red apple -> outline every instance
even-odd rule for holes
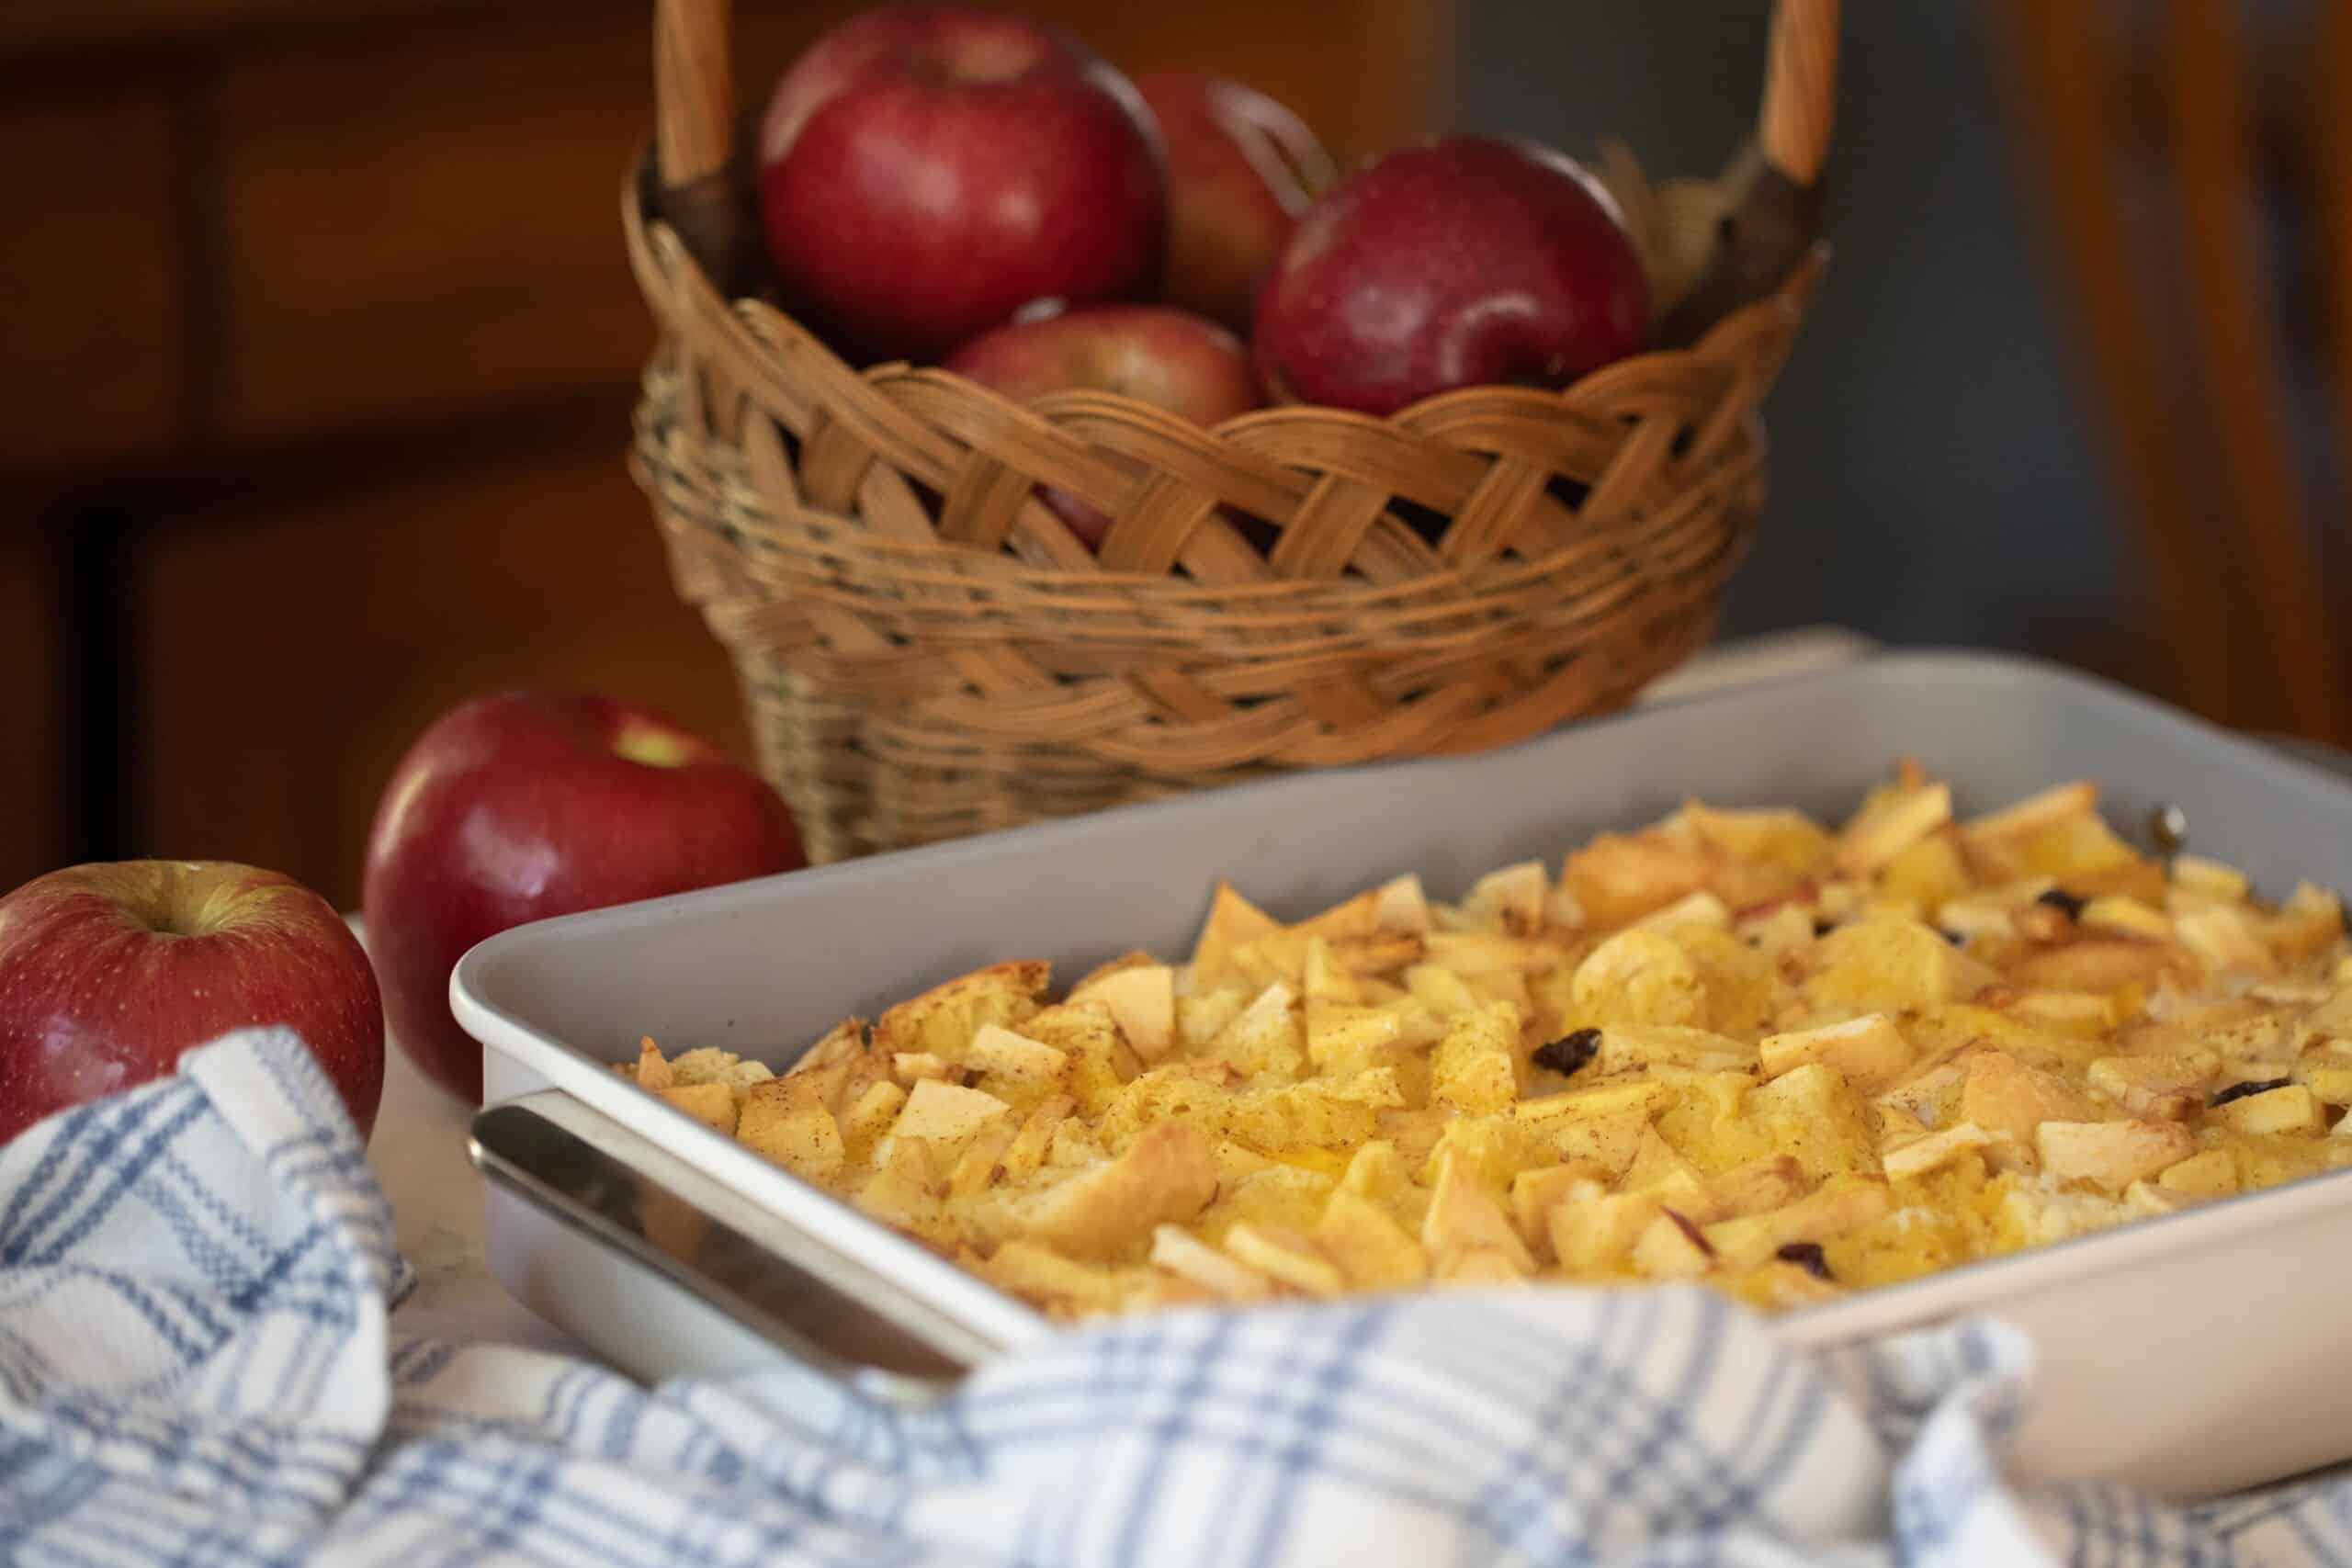
[[[1162,292],[1169,301],[1248,333],[1257,289],[1300,213],[1336,178],[1333,162],[1310,130],[1283,104],[1243,85],[1193,70],[1163,69],[1136,76],[1136,87],[1158,121],[1166,149],[1169,189],[1168,254]]]
[[[1259,406],[1260,398],[1245,347],[1231,333],[1199,316],[1166,307],[1133,305],[1095,307],[999,327],[963,345],[945,363],[945,367],[1023,403],[1058,390],[1091,389],[1115,392],[1159,407],[1207,427]],[[1087,547],[1098,549],[1110,521],[1102,512],[1057,491],[1044,496]]]
[[[1076,306],[1147,292],[1161,259],[1165,198],[1159,147],[1145,109],[1128,80],[1069,37],[1016,17],[959,8],[899,6],[865,12],[816,41],[777,82],[760,134],[760,196],[770,255],[787,300],[854,360],[933,359],[1035,299],[1052,298]]]
[[[320,897],[283,874],[228,863],[141,861],[82,865],[48,874],[0,898],[0,1142],[59,1110],[172,1073],[180,1053],[242,1027],[282,1024],[300,1033],[332,1080],[363,1138],[371,1131],[382,1090],[384,1016],[368,959],[336,910]]]
[[[1463,135],[1388,154],[1347,178],[1299,221],[1261,294],[1255,320],[1255,349],[1261,378],[1278,398],[1385,414],[1451,388],[1499,382],[1556,388],[1645,345],[1648,294],[1638,259],[1602,186],[1571,160],[1548,149],[1492,137]]]
[[[517,691],[475,698],[428,727],[397,767],[379,804],[369,839],[362,897],[367,940],[382,981],[390,1032],[430,1078],[477,1102],[482,1094],[481,1049],[454,1021],[447,998],[451,969],[469,948],[496,932],[536,919],[786,871],[805,863],[797,832],[783,802],[762,778],[664,716],[600,696]]]

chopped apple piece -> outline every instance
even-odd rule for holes
[[[1728,1269],[1744,1271],[1761,1266],[1783,1247],[1795,1243],[1826,1241],[1880,1219],[1892,1205],[1885,1181],[1864,1177],[1839,1177],[1826,1182],[1808,1197],[1774,1210],[1720,1222],[1705,1228],[1705,1239]]]
[[[1841,1022],[1770,1035],[1761,1040],[1758,1054],[1766,1075],[1776,1077],[1808,1063],[1820,1062],[1836,1069],[1860,1091],[1868,1094],[1895,1081],[1913,1064],[1914,1050],[1894,1024],[1882,1013],[1872,1012]]]
[[[2210,1051],[2195,1050],[2185,1053],[2095,1058],[2086,1072],[2089,1086],[2109,1095],[2134,1116],[2184,1122],[2203,1107],[2206,1089],[2221,1065],[2219,1057]]]
[[[804,1179],[820,1183],[840,1172],[845,1156],[842,1132],[825,1104],[821,1083],[813,1077],[788,1076],[752,1086],[747,1092],[734,1133],[738,1141]]]
[[[1020,1235],[1081,1258],[1107,1258],[1150,1235],[1159,1224],[1190,1221],[1210,1203],[1216,1190],[1216,1170],[1208,1140],[1191,1123],[1171,1121],[1148,1127],[1114,1159],[1086,1169],[1020,1202],[1011,1214]]]
[[[1972,1122],[1962,1122],[1886,1151],[1882,1157],[1885,1175],[1891,1179],[1920,1177],[1940,1168],[1972,1151],[1983,1149],[1996,1141],[1996,1134]]]
[[[1437,1269],[1456,1253],[1474,1248],[1493,1248],[1510,1258],[1525,1274],[1533,1272],[1534,1262],[1512,1224],[1498,1203],[1464,1173],[1462,1163],[1449,1155],[1442,1158],[1422,1229],[1421,1243]]]
[[[1714,1270],[1718,1257],[1697,1223],[1670,1208],[1663,1208],[1643,1231],[1632,1248],[1632,1263],[1643,1276],[1657,1280],[1694,1280]]]
[[[1385,1209],[1344,1188],[1332,1192],[1313,1235],[1325,1256],[1337,1262],[1351,1287],[1362,1290],[1402,1289],[1419,1283],[1429,1275],[1428,1258],[1423,1248]]]
[[[1092,999],[1107,1007],[1128,1043],[1144,1062],[1153,1062],[1168,1053],[1174,1037],[1173,971],[1169,965],[1154,964],[1124,968],[1072,993],[1071,1001]]]
[[[1885,868],[1908,848],[1951,819],[1951,801],[1949,786],[1939,784],[1882,791],[1842,829],[1835,852],[1839,867],[1853,876],[1870,875]]]
[[[965,1053],[965,1065],[1014,1081],[1031,1084],[1058,1083],[1069,1067],[1069,1054],[995,1023],[984,1023],[975,1033]]]
[[[1162,1224],[1155,1228],[1148,1259],[1153,1265],[1194,1282],[1221,1300],[1244,1303],[1264,1300],[1274,1292],[1269,1277],[1208,1245],[1176,1224]]]
[[[2109,895],[2089,898],[2077,918],[2077,924],[2086,931],[2141,940],[2168,942],[2175,938],[2175,920],[2166,913],[2132,897]]]
[[[1374,924],[1378,931],[1394,933],[1424,934],[1431,929],[1430,910],[1419,874],[1405,874],[1381,886],[1374,911]]]
[[[1342,1294],[1349,1284],[1340,1267],[1323,1253],[1310,1237],[1281,1226],[1243,1222],[1234,1224],[1224,1236],[1224,1249],[1232,1258],[1274,1280],[1307,1295],[1329,1298]]]
[[[2195,1135],[2177,1122],[2159,1121],[2098,1122],[2043,1121],[2035,1132],[2036,1147],[2043,1171],[2058,1180],[2087,1180],[2112,1192],[2120,1192],[2138,1179],[2156,1175],[2196,1152]]]
[[[2250,883],[2245,873],[2220,862],[2183,852],[2173,858],[2170,870],[2171,879],[2176,886],[2231,902],[2243,900],[2250,891]]]
[[[1623,1262],[1645,1230],[1659,1216],[1663,1206],[1655,1197],[1644,1194],[1612,1194],[1555,1207],[1547,1217],[1547,1229],[1555,1258],[1573,1275],[1590,1275],[1615,1268]]]
[[[2290,1082],[2285,1086],[2232,1100],[2219,1106],[2212,1114],[2222,1123],[2241,1134],[2260,1134],[2322,1132],[2325,1125],[2319,1102],[2307,1086]]]
[[[1987,840],[2022,837],[2096,809],[2098,788],[2088,781],[2075,781],[2041,791],[2000,809],[1969,820],[1962,830],[1971,839]]]

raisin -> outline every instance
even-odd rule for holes
[[[2293,1081],[2289,1077],[2267,1080],[2239,1082],[2217,1092],[2209,1100],[2209,1108],[2218,1108],[2238,1100],[2289,1086]]]
[[[1572,1075],[1589,1064],[1597,1055],[1600,1041],[1600,1030],[1589,1027],[1574,1031],[1559,1039],[1538,1047],[1532,1055],[1532,1065],[1566,1075]]]
[[[2038,896],[2037,903],[2060,910],[2071,919],[2078,919],[2087,901],[2066,892],[2062,888],[2052,888]]]
[[[1813,932],[1815,938],[1824,937],[1836,929],[1834,922],[1815,918],[1813,923]]]
[[[1831,1282],[1833,1279],[1821,1245],[1814,1242],[1796,1242],[1781,1247],[1776,1255],[1781,1260],[1795,1264],[1818,1280]]]
[[[1965,947],[1967,939],[1963,933],[1948,929],[1944,929],[1939,932],[1949,943],[1956,947]]]

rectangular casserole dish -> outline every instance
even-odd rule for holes
[[[714,1044],[780,1066],[846,1013],[867,1015],[934,982],[1004,956],[1047,956],[1065,980],[1131,944],[1182,954],[1220,874],[1280,917],[1305,915],[1385,875],[1418,869],[1436,897],[1453,897],[1478,872],[1660,817],[1693,795],[1718,805],[1793,805],[1835,818],[1904,752],[1951,782],[1966,812],[2077,775],[2098,781],[2109,818],[2128,832],[2165,806],[2185,813],[2191,846],[2245,868],[2273,897],[2300,878],[2352,886],[2352,789],[2339,776],[2072,672],[2001,657],[1904,655],[1592,723],[1501,753],[1302,776],[543,923],[496,936],[465,957],[451,982],[458,1018],[484,1043],[488,1103],[476,1140],[491,1186],[491,1264],[517,1297],[641,1374],[713,1369],[778,1352],[931,1378],[1058,1331],[1033,1311],[614,1077],[645,1032],[675,1048]],[[2352,1457],[2352,1405],[2324,1373],[2352,1345],[2352,1174],[2346,1170],[1808,1308],[1777,1320],[1793,1344],[1820,1348],[1980,1312],[2017,1322],[2035,1338],[2044,1370],[2014,1467],[2023,1480],[2110,1479],[2179,1497],[2207,1496]]]

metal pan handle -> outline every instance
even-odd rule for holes
[[[650,1142],[560,1091],[548,1090],[484,1109],[472,1122],[469,1155],[484,1179],[721,1314],[783,1352],[877,1396],[904,1403],[937,1398],[989,1350],[986,1344],[855,1265],[771,1223],[741,1198]]]

